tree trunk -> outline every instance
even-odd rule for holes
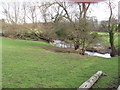
[[[75,50],[78,50],[79,49],[79,45],[77,44],[75,44]]]
[[[82,48],[82,55],[85,55],[85,48]]]
[[[85,37],[82,44],[82,55],[85,55]]]
[[[77,50],[78,50],[80,46],[79,41],[75,41],[74,44],[74,49]]]
[[[111,21],[113,13],[112,8],[110,0],[109,3],[110,15],[108,23],[109,36],[109,40],[111,47],[111,54],[110,52],[111,57],[114,57],[116,54],[116,52],[114,44],[114,30],[113,29],[115,28],[112,28],[111,23]]]
[[[114,34],[111,30],[109,33],[110,39],[109,39],[111,47],[111,54],[110,52],[111,57],[114,57],[116,54],[116,50],[114,44]]]

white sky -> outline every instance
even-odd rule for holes
[[[99,21],[104,20],[108,20],[109,14],[109,10],[105,2],[98,2],[100,3],[91,4],[90,8],[88,9],[92,12],[88,14],[91,16],[95,16],[98,20]],[[111,0],[114,2],[115,8],[113,11],[115,17],[118,18],[118,3],[120,0]],[[0,2],[8,2],[15,1],[17,0],[0,0]],[[21,1],[41,1],[39,2],[44,1],[46,0],[44,0],[18,0]],[[4,16],[0,13],[0,18],[1,20]],[[0,11],[1,13],[2,8],[0,6]],[[50,1],[52,0],[48,0],[46,1]],[[107,1],[109,0],[105,0]]]
[[[108,5],[107,7],[106,2],[100,2],[98,3],[97,3],[91,6],[92,10],[93,10],[90,15],[92,16],[96,16],[99,21],[104,20],[108,20],[109,14],[110,13],[109,10]],[[118,3],[120,0],[112,0],[114,3],[115,7],[113,11],[115,17],[118,18]],[[109,0],[105,0],[107,1]]]

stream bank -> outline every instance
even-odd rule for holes
[[[111,58],[110,54],[111,50],[110,47],[106,46],[101,46],[99,43],[99,45],[88,47],[86,49],[85,53],[92,56],[97,56],[107,58]],[[73,44],[71,47],[71,45],[67,45],[60,40],[54,40],[54,43],[52,43],[54,46],[59,47],[61,47],[61,51],[60,48],[59,49],[55,49],[55,51],[59,52],[68,53],[81,53],[77,51],[76,51],[72,48],[74,48]],[[64,49],[63,50],[63,48],[64,48]]]

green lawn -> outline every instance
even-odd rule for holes
[[[117,81],[118,73],[118,57],[110,58],[112,59],[107,59],[99,57],[91,56],[83,56],[78,54],[66,53],[57,53],[48,51],[42,48],[45,47],[53,47],[48,44],[44,42],[40,41],[34,41],[14,40],[6,38],[3,38],[3,58],[2,62],[3,66],[3,70],[2,74],[3,80],[3,87],[6,88],[78,88],[82,83],[88,79],[99,70],[102,70],[108,76],[104,76],[100,78],[100,80],[96,83],[94,87],[98,87],[103,88],[107,87],[109,83],[115,82]]]
[[[96,32],[100,35],[109,35],[109,33],[107,32]],[[116,32],[115,35],[116,35],[120,34],[120,33]]]
[[[109,45],[110,47],[109,40],[109,36],[105,35],[107,36],[102,36],[102,43],[105,45]],[[114,37],[114,42],[116,47],[120,47],[120,45],[118,41],[120,40],[120,38],[117,36]]]
[[[100,36],[101,34],[101,40],[102,38],[101,43],[106,46],[110,46],[109,39],[109,34],[104,32],[97,32]],[[114,42],[116,47],[118,48],[119,47],[120,49],[120,45],[118,41],[120,41],[120,39],[118,35],[119,34],[120,34],[120,33],[116,33],[115,32],[114,38]]]

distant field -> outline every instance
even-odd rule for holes
[[[88,79],[99,70],[101,70],[108,76],[101,77],[99,81],[96,83],[94,87],[98,88],[103,88],[108,87],[108,84],[112,83],[117,81],[118,77],[118,57],[113,57],[115,58],[108,59],[92,56],[87,56],[89,55],[83,56],[78,54],[66,53],[57,53],[53,52],[43,49],[43,45],[45,47],[52,47],[52,46],[44,42],[40,41],[34,41],[14,40],[6,38],[3,38],[3,61],[2,59],[3,66],[3,70],[2,74],[3,80],[3,88],[78,88],[82,83]]]
[[[96,32],[100,35],[109,35],[109,33],[107,32]],[[120,34],[120,33],[117,33],[116,31],[115,35],[116,35]]]
[[[110,45],[109,42],[109,36],[102,36],[102,41],[104,45]],[[114,39],[115,45],[116,47],[120,47],[119,40],[120,42],[120,38],[117,36],[115,36]]]
[[[100,35],[109,35],[109,33],[103,32],[96,32]]]
[[[99,35],[101,35],[102,41],[101,41],[103,45],[107,45],[105,46],[109,45],[110,47],[109,38],[109,34],[104,32],[98,32]],[[120,34],[120,33],[116,33],[115,34],[114,39],[115,45],[116,47],[120,47],[119,40],[120,42],[120,39],[118,35],[119,34]]]

